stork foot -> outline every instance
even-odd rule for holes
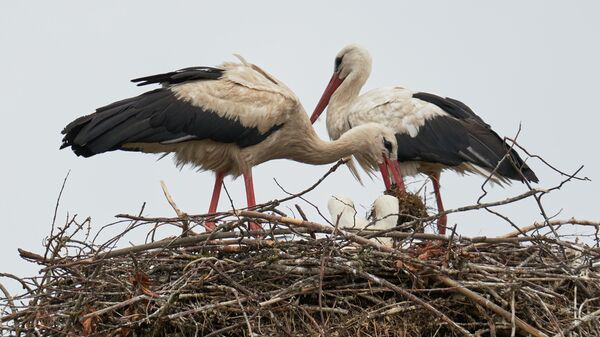
[[[207,231],[211,231],[215,229],[216,227],[216,223],[213,221],[205,221],[203,225],[203,226],[206,230]]]
[[[254,222],[249,222],[249,230],[252,231],[260,231],[264,229],[258,224]]]

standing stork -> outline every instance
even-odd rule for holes
[[[461,173],[470,172],[488,176],[493,171],[492,180],[500,184],[514,180],[538,182],[536,175],[510,146],[503,141],[490,127],[465,104],[452,98],[445,98],[422,92],[415,92],[397,86],[378,88],[359,96],[359,92],[369,77],[371,70],[371,58],[367,50],[360,46],[353,44],[342,49],[335,58],[334,73],[311,117],[312,124],[329,104],[326,121],[329,137],[336,140],[349,130],[365,123],[374,122],[389,126],[395,131],[398,144],[398,158],[401,174],[407,176],[424,173],[431,177],[439,213],[444,211],[439,186],[440,173],[444,169],[451,169]],[[445,234],[447,216],[443,214],[438,221],[439,234]],[[373,165],[357,154],[356,159],[362,167],[371,170]],[[388,189],[390,185],[387,169],[381,166],[383,178]],[[403,189],[404,184],[401,178],[395,182]]]
[[[118,101],[98,109],[92,114],[78,118],[64,128],[61,148],[69,147],[79,156],[88,157],[105,152],[116,150],[136,151],[148,153],[174,153],[176,165],[180,167],[188,164],[203,170],[211,170],[217,173],[208,213],[216,212],[223,180],[226,175],[244,176],[248,206],[256,205],[252,177],[252,167],[269,160],[285,158],[315,165],[330,163],[344,157],[359,153],[382,164],[389,159],[395,161],[397,150],[396,140],[392,129],[373,123],[353,130],[336,141],[328,142],[318,138],[299,100],[290,89],[263,70],[239,57],[241,63],[225,63],[218,67],[193,67],[132,80],[139,85],[162,84],[161,88],[146,92],[138,96]],[[254,231],[261,228],[252,222],[249,227]],[[211,222],[204,225],[209,229],[214,229],[215,224]]]

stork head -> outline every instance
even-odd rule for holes
[[[375,123],[366,124],[372,131],[369,140],[373,143],[369,145],[369,151],[371,160],[380,164],[390,161],[397,162],[398,146],[394,131],[390,128],[381,124]]]
[[[397,162],[398,146],[394,131],[390,128],[381,124],[372,122],[359,125],[351,129],[343,134],[339,139],[340,142],[346,144],[352,144],[357,147],[357,152],[353,153],[358,157],[362,158],[368,163],[368,166],[375,167],[375,165],[384,165],[391,162]]]
[[[313,124],[327,106],[332,96],[343,82],[349,82],[360,89],[367,79],[371,71],[372,62],[371,57],[367,49],[357,44],[352,44],[343,48],[336,56],[334,64],[334,72],[313,113],[310,119]]]
[[[385,229],[392,228],[396,226],[398,221],[399,207],[399,201],[396,197],[389,195],[382,195],[375,200],[372,207],[372,212],[371,216],[377,220],[378,229]]]
[[[394,130],[382,124],[371,122],[356,126],[341,135],[339,141],[346,144],[351,144],[359,147],[354,149],[354,155],[361,166],[367,170],[375,169],[378,166],[380,171],[385,172],[391,171],[393,177],[396,182],[402,181],[401,169],[398,162],[398,142]],[[391,187],[386,185],[387,188]]]
[[[370,228],[377,230],[384,230],[393,228],[397,226],[399,215],[399,200],[395,197],[388,195],[384,195],[377,198],[373,203],[370,217],[373,222],[373,226]],[[379,238],[378,241],[383,244],[389,246],[393,246],[393,239],[389,238]]]

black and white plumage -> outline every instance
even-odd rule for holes
[[[216,172],[216,178],[209,213],[215,213],[224,175],[244,176],[249,207],[256,205],[252,180],[252,167],[269,160],[278,159],[290,159],[311,164],[327,164],[359,152],[375,161],[397,159],[395,135],[391,129],[372,123],[361,128],[336,142],[326,142],[318,138],[298,98],[283,84],[257,66],[246,62],[240,57],[241,63],[225,63],[218,67],[194,67],[132,80],[140,85],[161,84],[161,88],[155,89],[134,97],[118,101],[98,109],[92,114],[78,118],[64,128],[61,148],[70,147],[77,155],[87,157],[110,151],[121,150],[166,154],[173,153],[178,166],[189,164],[202,170],[210,170]],[[208,229],[215,226],[211,223],[207,223]]]
[[[258,144],[283,125],[278,123],[262,133],[258,128],[245,125],[234,118],[227,118],[210,109],[198,104],[172,90],[171,86],[191,81],[200,81],[219,80],[223,75],[224,69],[208,67],[193,67],[171,72],[131,80],[139,85],[160,84],[164,87],[147,92],[135,97],[122,100],[97,109],[95,113],[78,118],[65,127],[62,148],[70,146],[77,155],[87,157],[104,152],[118,150],[143,151],[149,147],[145,144],[159,144],[165,146],[195,140],[210,140],[220,143],[234,144],[241,148]]]
[[[448,167],[454,167],[459,168],[463,165],[474,164],[474,168],[464,168],[465,171],[471,171],[479,173],[477,169],[482,167],[484,176],[495,170],[493,177],[497,182],[509,183],[509,179],[521,181],[539,181],[534,173],[524,162],[515,150],[510,148],[494,130],[462,102],[449,98],[444,98],[431,94],[418,92],[413,94],[411,99],[424,101],[433,104],[448,114],[447,116],[439,116],[432,118],[419,128],[417,136],[413,137],[406,133],[396,133],[396,139],[403,145],[399,149],[398,158],[399,162],[412,161],[420,161],[430,163],[438,163]]]
[[[351,45],[342,49],[336,58],[334,73],[323,95],[311,117],[313,123],[328,105],[327,122],[328,133],[332,139],[336,139],[352,128],[367,122],[376,122],[387,126],[395,130],[398,143],[398,159],[403,176],[410,176],[419,173],[426,173],[432,178],[439,212],[444,211],[439,190],[439,173],[445,169],[451,169],[460,172],[472,172],[487,176],[493,171],[492,180],[498,183],[508,183],[512,180],[538,182],[536,175],[510,146],[465,104],[457,100],[426,93],[416,92],[400,87],[387,87],[374,89],[359,96],[360,90],[370,75],[371,67],[371,59],[367,50],[357,45]],[[373,165],[359,156],[356,157],[360,165],[368,171],[374,169]],[[445,233],[446,217],[442,216],[437,224],[441,233]],[[387,173],[382,170],[385,182]],[[403,182],[397,181],[403,188]]]

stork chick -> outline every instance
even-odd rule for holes
[[[369,220],[358,215],[353,200],[345,196],[332,196],[328,201],[328,209],[332,223],[336,224],[342,228],[355,229],[383,230],[395,227],[398,222],[399,202],[396,197],[388,195],[382,195],[375,200],[372,205],[372,209]],[[392,238],[376,238],[380,243],[391,246],[393,242]]]

